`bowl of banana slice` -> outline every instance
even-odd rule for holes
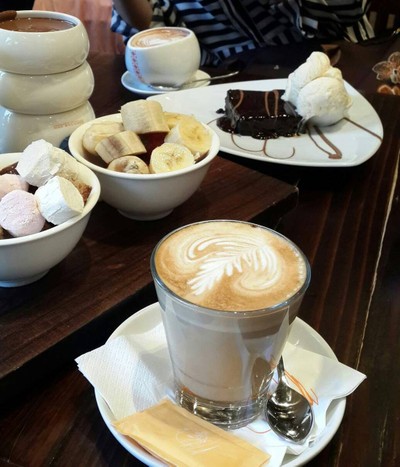
[[[165,112],[159,102],[148,100],[136,100],[123,105],[119,113],[97,118],[78,127],[69,138],[69,150],[75,158],[95,172],[100,181],[103,200],[118,210],[123,215],[134,220],[153,220],[165,217],[194,194],[202,182],[212,162],[217,155],[220,147],[219,138],[214,131],[191,115]]]

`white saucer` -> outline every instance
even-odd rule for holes
[[[158,94],[163,94],[167,91],[159,91],[152,88],[151,87],[139,82],[136,82],[130,72],[126,71],[121,78],[121,82],[124,87],[130,91],[139,94],[148,96]],[[210,78],[209,74],[201,70],[197,70],[192,79],[194,80],[199,79]],[[208,86],[209,81],[202,81],[189,86],[185,87],[185,89],[189,89],[194,88]]]
[[[285,467],[292,467],[304,465],[317,455],[331,440],[339,427],[345,412],[346,398],[340,398],[332,402],[326,414],[326,428],[310,447],[297,456],[286,454],[281,465]],[[121,435],[112,424],[115,419],[107,404],[98,391],[95,389],[95,398],[101,415],[109,430],[121,445],[131,454],[150,467],[166,467],[163,463],[126,436]],[[120,325],[110,336],[109,340],[122,335],[129,335],[140,334],[149,331],[161,323],[161,310],[158,303],[154,303],[134,314]],[[297,317],[293,323],[289,338],[291,344],[336,360],[336,356],[325,340],[313,329]]]

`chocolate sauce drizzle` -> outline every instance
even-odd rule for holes
[[[306,125],[305,127],[306,133],[315,146],[320,150],[328,155],[328,159],[339,160],[344,156],[342,152],[323,132],[320,127],[313,125]],[[250,150],[240,145],[238,142],[241,136],[229,131],[224,132],[229,133],[233,145],[239,149],[254,154],[261,153],[269,158],[279,160],[285,160],[293,158],[295,154],[295,147],[292,147],[292,154],[286,157],[274,157],[267,153],[267,146],[269,139],[263,140],[260,149]],[[344,116],[343,119],[378,139],[380,141],[384,140],[381,136],[358,123]],[[331,148],[331,151],[323,148],[312,134],[312,129],[314,129],[317,134],[326,145]],[[208,122],[209,125],[216,122],[219,119],[217,118]],[[221,126],[217,125],[223,132]]]
[[[363,130],[375,137],[380,141],[383,141],[383,138],[379,135],[373,132],[367,128],[352,120],[346,117],[343,117],[343,119]]]
[[[267,114],[269,117],[274,116],[274,117],[278,116],[279,103],[280,95],[278,90],[276,89],[275,89],[271,91],[265,91],[264,94],[264,104],[265,110]],[[239,95],[238,102],[234,105],[234,109],[238,109],[242,105],[245,95],[244,91],[243,90],[239,90]],[[274,110],[272,115],[271,116],[270,106],[269,99],[270,101],[270,97],[271,93],[273,96],[273,102]]]
[[[306,130],[309,137],[318,149],[319,149],[327,154],[330,159],[341,159],[342,157],[342,153],[339,148],[336,147],[324,134],[318,126],[313,126],[311,125],[306,127]],[[319,145],[312,135],[311,130],[313,127],[318,135],[319,135],[323,142],[325,142],[333,151],[333,153],[325,149]]]
[[[266,90],[264,100],[265,98],[265,108],[267,113],[270,118],[271,114],[269,106],[269,97],[271,93],[272,92],[274,97],[273,104],[274,102],[274,109],[273,116],[275,117],[279,116],[278,115],[279,93],[278,90],[273,90],[273,91],[267,91]]]

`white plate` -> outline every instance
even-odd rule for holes
[[[151,87],[139,82],[135,81],[132,75],[127,71],[121,76],[121,82],[124,87],[129,90],[138,94],[149,96],[158,94],[162,94],[167,91],[160,91],[156,90]],[[197,70],[192,79],[192,80],[210,78],[209,74],[203,71]],[[197,83],[193,83],[188,89],[208,86],[209,81],[202,81]]]
[[[303,465],[317,455],[330,441],[336,432],[342,420],[345,411],[346,399],[342,398],[333,402],[327,412],[327,424],[324,431],[311,447],[298,456],[286,455],[281,466],[292,467]],[[102,417],[108,428],[120,444],[131,454],[150,467],[161,467],[165,465],[143,449],[131,439],[120,434],[112,425],[115,419],[107,404],[98,391],[95,389],[95,398]],[[289,338],[291,344],[322,355],[337,360],[333,351],[322,337],[308,325],[297,317],[293,324]],[[121,324],[110,336],[109,340],[118,336],[139,334],[151,330],[161,322],[160,308],[157,302],[136,313]]]
[[[275,80],[262,80],[221,84],[202,89],[194,89],[178,91],[159,96],[154,96],[150,98],[158,101],[163,105],[164,110],[192,114],[205,123],[209,124],[217,133],[221,141],[221,150],[231,154],[251,159],[289,165],[319,167],[346,167],[359,165],[369,159],[378,149],[382,142],[383,132],[382,124],[378,115],[368,101],[349,84],[345,83],[346,88],[352,98],[352,105],[349,110],[349,117],[355,124],[345,120],[329,127],[322,128],[323,134],[341,153],[341,157],[337,159],[330,159],[326,151],[333,153],[333,149],[313,130],[312,138],[307,134],[289,138],[283,137],[267,140],[258,140],[248,136],[232,135],[219,129],[216,124],[216,119],[221,115],[216,113],[218,109],[223,109],[226,94],[229,89],[258,90],[286,89],[287,79],[277,79]]]

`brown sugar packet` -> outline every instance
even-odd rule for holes
[[[192,414],[168,400],[162,400],[159,404],[115,422],[114,425],[119,432],[130,437],[155,456],[170,465],[185,467],[199,467],[203,466],[224,467],[257,467],[263,465],[268,462],[270,456],[247,442],[226,431],[211,424]]]

